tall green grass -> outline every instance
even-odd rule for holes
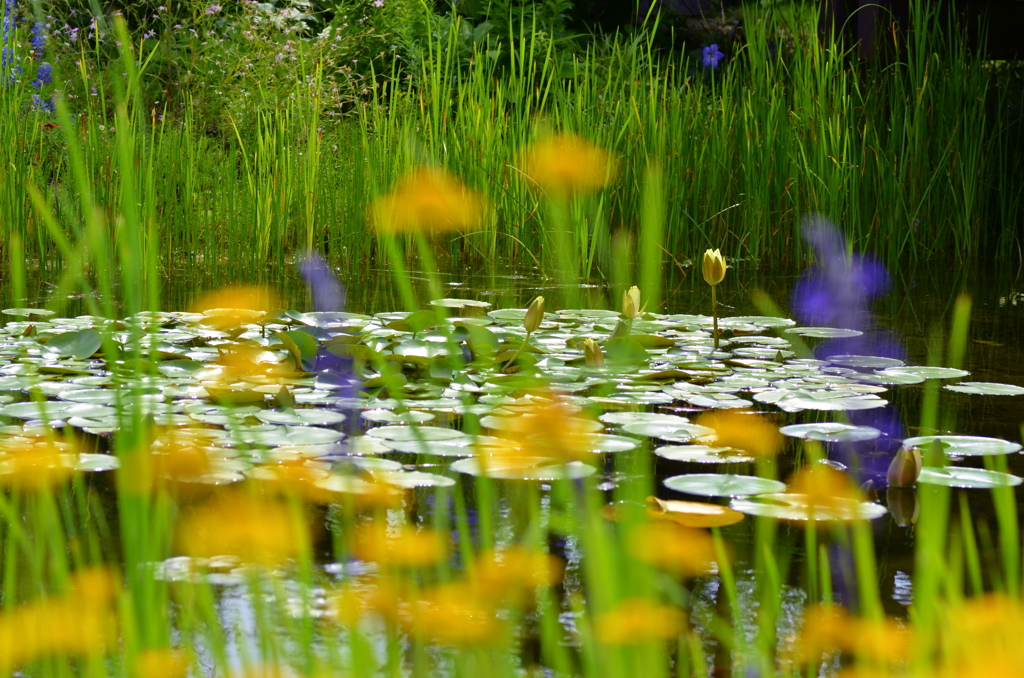
[[[2,247],[29,260],[28,275],[59,270],[63,255],[29,204],[27,187],[33,184],[56,215],[63,235],[73,240],[84,232],[81,186],[71,179],[66,132],[75,131],[85,177],[108,231],[129,208],[143,215],[161,271],[187,275],[275,277],[298,250],[319,249],[343,267],[378,255],[377,243],[366,227],[365,207],[409,167],[440,164],[489,197],[496,217],[476,232],[435,242],[443,263],[451,256],[543,262],[553,270],[550,212],[518,166],[523,147],[549,131],[573,131],[617,154],[619,173],[613,186],[569,206],[576,276],[613,279],[615,234],[642,232],[649,181],[659,177],[665,249],[682,262],[709,247],[721,247],[729,257],[774,264],[800,261],[805,253],[799,232],[800,215],[819,211],[842,225],[853,248],[876,252],[891,263],[951,255],[965,261],[983,252],[1005,259],[1018,255],[1022,215],[1020,90],[968,49],[965,36],[947,27],[932,3],[914,2],[904,58],[859,64],[851,49],[832,35],[819,35],[812,3],[745,7],[745,41],[717,71],[701,67],[681,52],[658,53],[646,33],[605,37],[579,56],[568,79],[556,72],[550,42],[539,42],[535,26],[511,26],[505,41],[512,59],[503,71],[483,55],[459,62],[460,22],[433,36],[417,78],[387,77],[351,119],[324,116],[322,65],[310,62],[294,94],[239,123],[225,110],[220,133],[196,126],[195,105],[176,118],[133,93],[124,104],[129,127],[119,125],[115,106],[102,95],[68,101],[69,130],[52,129],[49,118],[26,110],[27,84],[4,90],[0,123]],[[128,142],[135,161],[134,207],[128,205],[116,148]],[[116,70],[97,62],[101,52],[84,49],[78,55],[80,91],[89,91],[88,76]],[[660,271],[655,252],[640,238],[637,250]],[[133,46],[134,60],[144,71],[148,54]]]

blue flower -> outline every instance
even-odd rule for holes
[[[724,54],[718,50],[718,43],[713,43],[703,49],[703,58],[702,62],[704,67],[710,67],[716,70],[719,61],[724,58]]]
[[[52,67],[49,63],[45,63],[40,64],[38,70],[36,79],[30,83],[37,89],[41,89],[44,86],[50,84],[52,81]]]
[[[42,58],[46,43],[45,30],[45,25],[41,22],[36,22],[31,29],[30,43],[32,47],[33,58],[38,59]]]

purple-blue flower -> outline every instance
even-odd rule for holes
[[[41,22],[36,22],[31,29],[30,43],[32,47],[32,57],[37,60],[42,58],[46,43],[45,30],[45,25]]]
[[[344,306],[345,300],[344,291],[340,283],[325,260],[315,253],[311,253],[297,262],[297,267],[310,289],[313,302],[313,310],[317,312],[340,312]]]
[[[38,90],[52,82],[52,67],[49,63],[45,63],[40,64],[38,70],[36,79],[30,83]]]
[[[726,56],[718,50],[718,43],[713,43],[703,49],[703,66],[717,69],[718,62]]]

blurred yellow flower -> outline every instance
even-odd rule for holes
[[[599,642],[616,645],[635,645],[653,641],[665,641],[677,638],[684,630],[686,623],[686,616],[682,611],[674,607],[655,603],[645,598],[631,598],[621,602],[613,609],[597,615],[594,622],[594,633]]]
[[[458,582],[439,586],[420,595],[420,599],[412,604],[408,616],[409,631],[415,637],[445,645],[464,646],[482,646],[491,645],[503,635],[504,624],[498,617],[492,604],[463,582]]]
[[[218,555],[234,555],[247,562],[272,564],[308,553],[310,546],[309,530],[302,516],[295,515],[290,507],[282,502],[264,499],[237,491],[232,491],[210,500],[190,513],[177,527],[177,541],[184,554],[196,557],[210,557]]]
[[[76,473],[70,460],[77,451],[72,443],[55,437],[51,440],[41,439],[19,439],[6,441],[0,448],[0,483],[9,487],[35,492],[52,489],[70,479]]]
[[[396,183],[391,192],[373,202],[369,210],[369,222],[379,232],[396,234],[418,232],[436,232],[468,230],[479,226],[486,216],[485,203],[480,195],[463,185],[459,180],[443,169],[423,167],[409,172]]]
[[[340,622],[353,627],[370,614],[378,614],[390,622],[397,623],[400,609],[401,597],[399,589],[388,580],[375,577],[368,581],[347,584],[333,593],[330,598],[332,607]]]
[[[265,286],[232,285],[204,293],[192,305],[193,312],[202,313],[204,317],[203,323],[224,330],[238,329],[241,325],[260,322],[267,313],[280,308],[280,302],[276,294]]]
[[[776,426],[762,416],[754,413],[732,410],[709,411],[699,416],[695,423],[715,430],[714,442],[716,447],[731,448],[743,451],[753,456],[763,458],[775,456],[781,446],[782,438]]]
[[[447,557],[447,547],[441,534],[429,529],[415,529],[411,527],[404,527],[394,534],[390,534],[382,527],[373,524],[361,528],[357,531],[355,549],[356,554],[361,560],[377,562],[380,566],[399,568],[408,568],[427,567],[435,565]]]
[[[524,151],[521,163],[524,174],[546,192],[556,196],[568,196],[576,193],[596,190],[608,186],[615,173],[615,165],[606,151],[573,134],[553,134],[534,143]]]
[[[514,605],[522,604],[537,588],[555,585],[562,578],[563,568],[561,560],[552,555],[522,546],[517,546],[503,550],[488,552],[480,555],[476,562],[473,583],[484,595],[496,600],[504,600]]]
[[[699,529],[686,527],[669,522],[643,523],[635,527],[628,539],[628,547],[633,556],[639,560],[664,570],[686,577],[713,574],[716,570],[716,558],[714,541],[710,533]]]
[[[824,654],[839,651],[855,656],[860,659],[885,664],[894,664],[904,661],[909,652],[911,637],[909,630],[893,619],[886,618],[874,620],[851,617],[845,608],[833,605],[814,605],[805,610],[803,626],[794,646],[793,657],[798,663],[818,662]]]
[[[517,459],[523,464],[520,468],[535,467],[540,459],[552,459],[563,462],[593,459],[596,440],[593,433],[594,423],[583,416],[562,397],[544,390],[516,415],[508,418],[505,428],[495,433],[500,443],[483,446],[479,449],[481,466],[486,469],[489,463],[499,468],[516,468]]]
[[[187,661],[181,652],[165,648],[161,649],[147,648],[139,653],[132,663],[132,677],[137,678],[185,678],[187,674]]]
[[[809,507],[830,508],[848,506],[850,502],[858,502],[863,500],[859,490],[848,475],[827,465],[818,463],[805,466],[791,476],[788,484],[787,493],[803,495]]]
[[[86,656],[100,653],[117,640],[116,620],[112,597],[115,593],[113,579],[103,571],[91,570],[72,574],[70,591],[65,594],[46,597],[0,612],[0,672],[10,675],[16,667],[34,659],[51,655],[67,655]],[[98,592],[88,590],[90,583],[100,585]]]

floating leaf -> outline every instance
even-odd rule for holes
[[[876,519],[886,514],[888,509],[880,504],[836,497],[831,498],[827,503],[814,503],[808,495],[791,493],[775,493],[735,499],[730,502],[730,507],[745,514],[794,521],[836,521],[869,520]]]
[[[709,464],[739,463],[754,462],[755,458],[740,451],[729,448],[719,448],[702,445],[671,445],[656,448],[654,452],[657,456],[674,461]]]
[[[876,439],[882,434],[878,429],[868,426],[857,426],[835,422],[820,422],[805,424],[791,425],[780,428],[780,433],[790,437],[827,442],[857,442]]]
[[[902,374],[911,374],[920,376],[926,379],[943,379],[958,378],[970,375],[968,371],[954,368],[933,366],[906,366],[881,370],[885,373]]]
[[[904,362],[898,359],[875,356],[847,355],[837,355],[826,358],[831,364],[854,368],[883,368],[903,366]]]
[[[561,463],[553,459],[532,459],[520,458],[506,462],[488,459],[485,468],[481,466],[479,457],[472,457],[454,462],[450,467],[453,471],[475,476],[486,476],[491,478],[509,480],[525,480],[545,482],[551,482],[562,479],[578,479],[592,475],[598,470],[594,467],[580,462]]]
[[[745,516],[739,512],[727,507],[708,503],[673,500],[664,500],[654,497],[648,497],[648,515],[657,519],[670,520],[687,527],[700,528],[723,527],[735,524],[743,520]]]
[[[1024,479],[1014,475],[985,469],[952,466],[938,467],[926,467],[922,468],[917,482],[961,488],[974,488],[987,489],[997,487],[1020,486]]]
[[[645,423],[669,425],[673,425],[690,424],[689,420],[685,417],[676,415],[641,412],[608,412],[599,416],[600,421],[610,424],[621,425],[639,423]]]
[[[693,438],[714,435],[714,430],[708,427],[690,423],[631,423],[622,426],[623,432],[646,437],[659,438],[672,438],[678,441]]]
[[[464,433],[458,430],[431,426],[414,426],[397,425],[372,428],[366,434],[370,436],[387,440],[404,441],[414,441],[418,440],[429,441],[449,440],[469,437]]]
[[[77,360],[85,360],[98,351],[102,343],[102,338],[96,330],[89,328],[76,331],[62,333],[50,339],[45,346],[48,351],[55,352],[64,357],[73,357]]]
[[[1024,387],[1009,384],[989,382],[961,382],[957,384],[952,384],[944,386],[945,389],[956,392],[972,394],[993,395],[1012,396],[1024,394]]]
[[[847,338],[860,336],[864,333],[857,330],[848,329],[817,327],[794,327],[783,330],[783,332],[795,334],[794,335],[811,338]]]
[[[318,409],[300,409],[298,410],[264,410],[254,413],[256,417],[265,423],[288,425],[310,425],[329,426],[339,424],[345,421],[346,416],[342,413]]]
[[[11,308],[1,311],[5,314],[20,317],[28,317],[32,316],[41,317],[47,317],[55,315],[55,312],[51,310],[34,308]]]
[[[1012,454],[1018,452],[1022,449],[1021,444],[990,437],[950,435],[938,435],[907,438],[902,442],[906,446],[919,448],[925,453],[933,443],[938,442],[948,455],[961,456],[982,456]]]
[[[780,481],[751,476],[728,474],[685,474],[667,478],[662,482],[667,488],[683,493],[714,497],[735,497],[782,492],[786,486]]]

